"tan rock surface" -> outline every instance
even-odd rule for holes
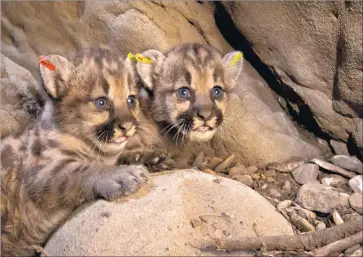
[[[102,255],[106,256],[119,255],[144,255],[155,256],[164,255],[179,256],[216,255],[211,252],[202,252],[197,248],[199,240],[207,239],[211,237],[274,235],[284,234],[292,236],[293,232],[289,223],[275,209],[269,202],[256,192],[239,182],[191,170],[185,170],[161,174],[152,177],[152,187],[131,197],[115,202],[98,201],[82,209],[60,228],[52,237],[44,249],[52,256]]]
[[[1,137],[4,137],[10,134],[14,134],[21,133],[33,119],[41,113],[41,108],[34,97],[39,93],[38,83],[34,78],[29,71],[18,65],[8,58],[2,55],[1,56],[1,101],[0,112],[1,122],[0,127]]]
[[[363,114],[362,67],[362,2],[293,2],[223,2],[223,3],[238,29],[247,39],[261,60],[275,72],[282,82],[292,88],[308,106],[315,120],[322,131],[337,139],[347,141]],[[294,99],[287,99],[293,103]]]
[[[127,1],[39,2],[29,1],[31,2],[2,2],[2,53],[31,71],[34,75],[38,75],[38,55],[57,54],[68,56],[73,55],[78,48],[87,47],[114,47],[126,53],[140,51],[153,48],[165,51],[171,47],[182,42],[210,43],[225,53],[232,49],[222,36],[215,25],[213,14],[213,6],[208,3],[202,4],[191,2]]]

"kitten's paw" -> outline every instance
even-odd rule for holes
[[[155,172],[167,170],[175,169],[176,165],[175,161],[169,154],[162,152],[158,153],[156,152],[152,155],[148,156],[148,157],[144,162],[145,164],[148,168],[150,172]]]
[[[108,200],[113,200],[118,198],[122,196],[129,195],[139,190],[141,186],[147,182],[149,177],[148,170],[142,165],[132,165],[128,166],[121,166],[116,168],[114,172],[96,182],[96,195],[104,198]]]

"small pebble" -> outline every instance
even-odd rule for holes
[[[313,222],[316,218],[316,214],[313,212],[309,210],[299,207],[296,208],[296,209],[299,215],[305,218],[310,222]]]
[[[316,230],[318,231],[322,230],[326,228],[326,224],[322,222],[318,221],[316,223]]]
[[[358,193],[353,193],[349,198],[349,203],[352,208],[356,211],[361,214],[363,214],[363,202],[362,195]]]
[[[239,166],[232,167],[229,171],[229,177],[230,175],[233,179],[233,176],[240,175],[249,175],[248,171],[246,169],[243,165],[239,165]]]
[[[321,179],[321,183],[324,184],[331,186],[335,186],[347,183],[347,179],[339,175],[335,175],[335,174],[328,177],[323,178]]]
[[[344,223],[344,222],[342,218],[336,209],[334,209],[331,214],[332,216],[333,222],[334,220],[335,225],[339,225]]]
[[[292,212],[290,217],[291,219],[291,221],[300,231],[305,232],[313,232],[315,231],[315,227],[309,222],[305,219],[296,214],[297,213]]]
[[[250,174],[254,173],[258,171],[258,167],[254,166],[250,166],[246,168],[250,173]]]
[[[293,209],[289,207],[287,208],[286,209],[287,214],[288,213],[292,213],[293,211]]]
[[[275,179],[271,177],[267,177],[266,180],[266,181],[270,183],[275,182]]]
[[[310,161],[316,164],[325,169],[330,171],[344,176],[349,178],[353,178],[355,175],[355,173],[350,171],[348,171],[338,166],[322,160],[315,158]]]
[[[291,191],[291,182],[289,180],[285,180],[282,187],[283,192],[288,193],[292,192]]]
[[[334,164],[338,166],[347,170],[354,171],[359,173],[362,174],[362,164],[358,158],[354,157],[347,156],[343,155],[336,155],[332,157],[330,161]]]
[[[208,160],[204,160],[198,167],[201,171],[202,170],[206,169],[207,166],[209,161]]]
[[[260,174],[254,173],[255,174],[251,174],[251,177],[255,180],[259,180],[260,178]]]
[[[349,206],[349,195],[345,193],[340,193],[339,196],[339,201],[341,206]]]
[[[207,168],[213,169],[220,163],[223,161],[221,158],[217,157],[213,157],[210,161],[207,166],[209,167]]]
[[[292,174],[297,183],[298,183],[302,185],[316,180],[319,174],[319,166],[315,164],[307,163],[308,164],[303,164],[298,167],[292,171]]]
[[[271,188],[269,191],[269,194],[274,197],[276,198],[280,198],[281,197],[281,193],[275,188]]]
[[[298,209],[296,210],[298,215],[306,219],[308,219],[308,218],[305,212],[301,209]]]
[[[355,192],[362,194],[363,192],[363,177],[362,175],[358,175],[349,180],[349,184],[350,186],[353,190]]]
[[[280,210],[285,209],[290,206],[291,206],[292,201],[290,200],[284,200],[286,201],[282,201],[277,205],[277,209]]]
[[[274,170],[266,170],[264,173],[265,176],[268,177],[272,177],[276,176],[276,171]]]
[[[252,187],[253,182],[252,178],[250,177],[252,176],[246,175],[238,175],[233,178],[234,179],[250,187],[251,185]]]
[[[320,184],[313,182],[305,184],[301,187],[298,192],[296,198],[296,202],[306,209],[313,211],[318,211],[324,213],[330,213],[332,210],[340,205],[340,199],[339,192],[335,188],[325,185]]]
[[[235,157],[235,156],[236,155],[232,154],[223,161],[216,166],[214,170],[218,173],[219,172],[224,172],[226,168],[230,166],[230,164],[234,161]]]
[[[200,168],[200,166],[202,163],[204,159],[204,155],[205,156],[203,152],[200,152],[196,157],[193,162],[192,165],[192,167],[195,167]]]
[[[206,173],[213,175],[216,175],[216,172],[212,170],[207,168],[208,169],[204,169],[203,172]]]
[[[268,186],[266,183],[262,185],[261,189],[263,189],[263,190],[267,188]]]

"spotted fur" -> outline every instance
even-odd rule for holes
[[[51,71],[41,65],[41,72],[46,90],[52,100],[46,103],[46,107],[37,125],[18,137],[7,137],[1,143],[1,256],[20,256],[35,255],[34,246],[43,246],[49,236],[70,214],[80,204],[100,197],[110,200],[136,191],[148,178],[147,170],[142,166],[114,166],[127,145],[128,149],[133,149],[142,143],[146,144],[143,134],[148,133],[148,141],[152,140],[152,133],[143,122],[147,119],[141,111],[140,104],[136,96],[136,81],[131,63],[120,55],[101,49],[91,49],[78,54],[72,62],[63,57],[55,55],[46,56],[47,60],[55,65],[56,71]],[[100,99],[106,104],[101,106]]]
[[[152,92],[151,97],[151,107],[153,114],[153,119],[159,123],[164,134],[169,134],[173,140],[183,140],[186,138],[191,141],[206,141],[212,138],[216,131],[223,121],[223,117],[229,93],[234,86],[237,78],[242,68],[242,58],[234,62],[233,58],[241,52],[232,52],[227,54],[223,57],[219,51],[212,47],[198,44],[182,44],[168,51],[165,55],[156,50],[151,50],[145,51],[142,55],[148,57],[152,60],[151,64],[140,62],[136,66],[143,83],[147,89]],[[186,91],[189,97],[183,96]]]

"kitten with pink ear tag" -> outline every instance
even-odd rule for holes
[[[28,256],[35,255],[34,246],[43,246],[50,235],[80,204],[100,198],[111,200],[133,193],[148,181],[148,171],[143,165],[128,165],[116,166],[118,160],[127,145],[132,144],[137,139],[142,140],[145,127],[141,125],[143,115],[137,95],[136,79],[130,59],[104,49],[90,49],[79,53],[72,61],[58,55],[51,55],[40,58],[40,69],[45,89],[49,96],[50,115],[43,115],[36,126],[18,137],[8,137],[3,140],[1,146],[1,215],[2,221],[1,256]]]

